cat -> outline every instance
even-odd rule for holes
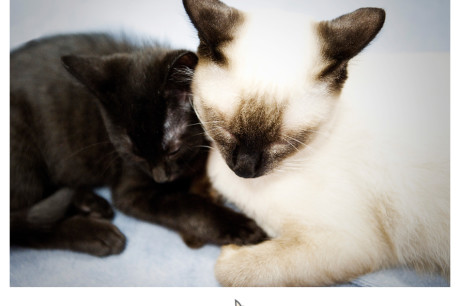
[[[224,206],[218,198],[213,196],[204,172],[208,150],[201,126],[190,104],[190,82],[197,59],[196,54],[186,50],[176,50],[157,44],[134,45],[126,39],[116,39],[104,33],[88,34],[64,34],[32,41],[10,53],[10,232],[11,244],[40,248],[60,248],[102,256],[121,253],[126,246],[126,238],[110,220],[115,215],[111,205],[92,190],[99,186],[109,186],[114,206],[126,214],[147,221],[163,225],[178,232],[188,246],[196,248],[208,242],[219,245],[231,243],[242,244],[260,242],[267,236],[251,219]]]
[[[328,21],[314,21],[295,13],[275,11],[243,12],[216,0],[183,0],[184,7],[199,36],[198,61],[192,81],[193,105],[213,145],[206,168],[212,184],[217,191],[251,217],[265,230],[271,239],[254,246],[224,246],[215,266],[215,275],[223,286],[323,286],[346,282],[366,273],[400,265],[415,267],[418,271],[441,272],[448,280],[450,271],[449,171],[448,160],[415,160],[427,152],[419,151],[412,155],[406,151],[398,152],[394,146],[383,144],[358,118],[359,112],[350,101],[342,100],[340,95],[348,76],[348,62],[365,48],[378,34],[385,21],[385,10],[377,8],[362,8]]]

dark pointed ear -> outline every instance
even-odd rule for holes
[[[197,30],[200,40],[198,51],[198,56],[208,58],[220,64],[224,64],[226,61],[225,57],[219,49],[222,44],[232,40],[235,27],[242,22],[243,16],[238,10],[227,5],[217,0],[183,0],[184,7],[193,24]]]
[[[84,56],[68,55],[61,57],[61,59],[65,68],[78,80],[97,96],[101,98],[114,93],[123,80],[126,78],[128,66],[127,60],[121,56],[104,57],[92,56]]]
[[[383,26],[385,18],[385,10],[377,8],[362,8],[350,13],[339,17],[330,21],[324,21],[319,23],[318,27],[318,31],[322,44],[322,50],[323,56],[330,60],[346,61],[355,56],[371,42]]]
[[[175,101],[180,104],[189,103],[190,101],[191,89],[191,85],[195,68],[198,62],[198,58],[196,54],[192,52],[188,51],[182,51],[174,58],[170,64],[168,69],[167,76],[164,93],[166,97]]]
[[[235,299],[235,306],[241,306],[241,304],[239,303],[240,302]]]
[[[183,51],[178,54],[172,61],[169,67],[167,74],[166,89],[178,89],[186,91],[190,91],[190,87],[192,80],[195,68],[198,62],[198,58],[196,54],[192,52],[188,51]]]
[[[339,17],[330,21],[325,21],[319,22],[317,28],[321,46],[321,53],[324,63],[324,67],[317,77],[320,81],[327,82],[331,91],[338,93],[341,89],[347,78],[347,65],[348,61],[364,49],[374,38],[383,26],[385,18],[385,10],[377,8],[362,8],[350,13]]]

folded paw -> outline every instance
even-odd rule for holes
[[[224,286],[248,286],[248,275],[251,273],[250,268],[251,264],[251,260],[248,256],[247,247],[242,247],[234,245],[229,245],[223,247],[220,255],[216,263],[215,268],[215,275],[220,284]]]
[[[216,243],[220,245],[234,244],[237,245],[247,245],[259,243],[269,239],[269,238],[263,229],[259,227],[255,221],[240,213],[230,210],[229,209],[216,227],[218,230],[217,239]]]
[[[114,215],[114,211],[108,201],[94,193],[92,190],[77,190],[77,191],[72,202],[77,214],[78,214],[95,218],[113,219]]]
[[[62,238],[68,240],[68,247],[72,250],[91,254],[97,256],[106,256],[120,253],[124,250],[126,243],[126,238],[115,225],[104,219],[97,219],[78,216],[74,216],[62,223],[60,227]]]

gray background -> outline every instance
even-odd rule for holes
[[[173,47],[195,49],[198,43],[195,32],[184,11],[181,0],[40,0],[12,0],[10,5],[11,15],[11,35],[10,40],[12,49],[28,40],[47,35],[64,32],[101,31],[134,33],[141,38],[152,38],[170,42]],[[245,10],[263,8],[280,8],[307,14],[319,20],[333,18],[361,7],[371,6],[384,8],[387,13],[386,24],[376,43],[369,48],[370,52],[386,52],[449,51],[450,2],[445,0],[299,0],[229,0],[224,3]]]

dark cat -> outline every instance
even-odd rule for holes
[[[11,243],[40,248],[64,248],[100,256],[120,253],[125,247],[125,237],[109,220],[115,215],[108,202],[93,192],[93,187],[106,185],[111,188],[114,205],[124,213],[148,221],[166,226],[179,232],[190,247],[199,247],[205,243],[224,244],[232,243],[243,244],[260,242],[266,235],[252,220],[221,205],[210,195],[204,174],[204,169],[207,156],[207,144],[201,127],[190,103],[190,80],[198,58],[194,53],[183,50],[173,50],[157,45],[139,47],[124,41],[118,41],[104,34],[82,34],[57,36],[31,42],[11,53],[10,150],[10,206]]]

